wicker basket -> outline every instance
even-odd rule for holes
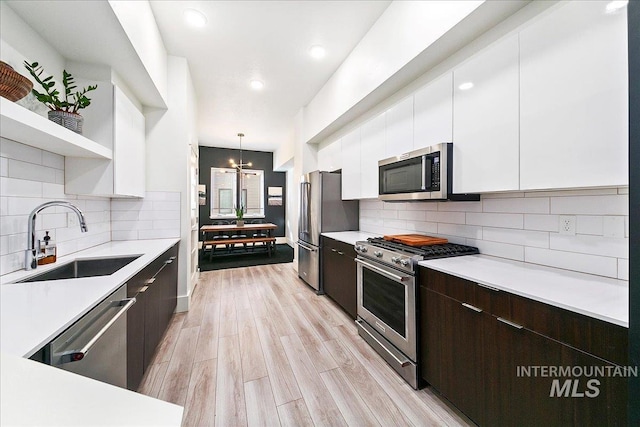
[[[25,97],[33,88],[33,83],[27,78],[16,72],[11,66],[4,62],[0,61],[0,96],[1,96],[13,102],[17,101]]]
[[[57,110],[48,111],[48,116],[49,120],[77,133],[82,135],[83,120],[84,120],[82,116],[78,114],[61,111]]]

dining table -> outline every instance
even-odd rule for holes
[[[203,250],[206,250],[207,244],[211,246],[210,254],[210,260],[214,253],[216,245],[226,245],[228,250],[226,254],[232,254],[232,250],[235,245],[234,241],[241,241],[246,250],[246,243],[252,243],[252,239],[257,241],[253,243],[252,252],[256,242],[260,242],[265,243],[269,257],[276,247],[275,238],[271,235],[278,225],[271,223],[246,223],[243,225],[234,224],[202,225],[199,230],[205,234],[205,240]],[[209,236],[219,235],[242,234],[247,235],[247,237],[239,240],[229,239],[223,239],[209,238]],[[266,238],[260,237],[256,239],[252,238],[251,234],[261,231],[266,231]]]

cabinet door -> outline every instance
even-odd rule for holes
[[[145,322],[144,359],[144,366],[145,370],[151,364],[156,348],[160,341],[164,330],[161,330],[161,312],[162,288],[155,283],[149,285],[145,292],[145,314],[144,318]]]
[[[378,161],[385,158],[385,130],[386,116],[384,113],[380,115],[364,124],[361,129],[361,198],[378,198],[379,182]]]
[[[402,154],[413,150],[413,126],[414,122],[413,109],[413,104],[414,98],[412,96],[405,99],[391,108],[386,113],[386,127],[385,158]]]
[[[144,293],[140,293],[136,295],[136,302],[127,312],[127,389],[135,391],[138,389],[144,374],[145,367],[144,362],[144,348],[145,326],[144,320],[146,299]]]
[[[444,142],[449,142],[453,141],[453,73],[447,73],[429,84],[415,93],[414,102],[414,138],[413,149],[416,150],[438,144]]]
[[[120,195],[144,197],[145,193],[145,120],[143,115],[118,87],[114,87],[114,107],[115,111],[113,164],[114,170],[114,194]]]
[[[360,142],[360,129],[358,128],[342,138],[341,146],[342,162],[342,200],[359,199],[361,194]]]
[[[474,56],[454,70],[453,159],[453,192],[458,193],[515,190],[519,189],[519,74],[518,65],[519,51],[517,34],[499,41]]]
[[[521,66],[521,189],[536,189],[628,185],[628,97],[627,30],[626,7],[615,13],[604,13],[608,2],[594,1],[565,2],[552,8],[540,19],[522,30],[520,34]]]
[[[332,172],[338,170],[342,168],[341,140],[339,139],[326,146],[318,151],[318,169],[321,171],[327,171]]]

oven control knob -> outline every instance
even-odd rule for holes
[[[409,260],[407,259],[402,259],[400,262],[402,266],[408,266],[409,264]]]
[[[376,251],[375,250],[374,255],[379,258],[383,256],[383,253],[380,251]]]
[[[365,253],[368,251],[367,247],[364,246],[360,246],[360,252]]]
[[[398,257],[392,257],[391,260],[393,263],[398,264],[400,262],[400,258]]]
[[[360,250],[361,252],[362,246],[360,245],[356,245],[355,248],[355,250],[359,252]]]

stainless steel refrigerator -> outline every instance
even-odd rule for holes
[[[357,200],[344,202],[341,198],[341,174],[337,172],[324,172],[316,171],[303,175],[301,180],[300,189],[300,208],[298,230],[298,275],[302,279],[319,293],[323,293],[320,287],[320,233],[355,230],[359,230],[359,204]]]

